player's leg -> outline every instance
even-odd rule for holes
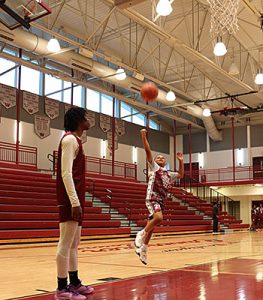
[[[72,292],[68,289],[67,282],[68,273],[69,269],[69,264],[70,250],[75,236],[78,228],[78,222],[73,221],[60,222],[60,236],[57,250],[57,254],[56,259],[57,265],[58,287],[55,294],[55,299],[58,300],[64,299],[63,300],[71,299],[78,300],[86,300],[85,296],[80,295]]]
[[[94,290],[94,288],[84,285],[81,284],[81,281],[78,276],[78,247],[80,242],[81,232],[81,226],[78,226],[73,242],[70,249],[69,265],[69,269],[70,289],[73,290],[73,291],[83,295],[87,295],[91,294]]]
[[[147,234],[154,229],[154,227],[162,222],[163,218],[162,209],[161,205],[157,202],[153,201],[148,201],[147,199],[146,204],[146,205],[149,211],[149,219],[145,228],[137,233],[136,238],[134,243],[137,248],[140,248],[144,242],[145,239]]]
[[[153,231],[154,227],[160,224],[163,220],[163,215],[162,211],[158,211],[153,214],[153,218],[150,220],[149,221],[145,227],[144,230],[147,234],[147,236],[149,232]]]
[[[150,205],[147,205],[150,213],[155,212],[151,215],[150,216],[146,226],[145,227],[142,231],[138,232],[136,237],[137,241],[137,246],[139,242],[140,243],[142,243],[140,247],[136,249],[136,253],[139,255],[140,259],[143,264],[147,264],[147,257],[148,245],[152,235],[155,226],[161,223],[163,219],[163,216],[162,209],[159,203],[153,202],[151,202],[151,207],[148,207]],[[136,244],[136,240],[135,241],[135,246]]]

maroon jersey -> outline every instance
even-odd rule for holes
[[[56,185],[57,193],[57,200],[59,209],[60,217],[60,222],[64,222],[72,219],[71,214],[71,203],[67,193],[65,187],[61,174],[61,164],[62,148],[61,143],[64,137],[68,135],[73,135],[76,139],[79,147],[77,155],[73,162],[72,174],[73,180],[75,187],[76,192],[82,208],[82,212],[84,212],[85,196],[85,156],[83,150],[82,144],[80,139],[78,139],[75,135],[68,131],[62,138],[60,142],[58,151],[57,170],[57,187]]]
[[[171,187],[173,182],[175,181],[178,176],[178,172],[172,172],[168,171],[164,168],[157,165],[157,163],[153,161],[151,165],[149,162],[149,168],[150,168],[148,185],[147,189],[146,200],[153,201],[157,202],[163,205],[165,200],[166,200],[168,191]]]

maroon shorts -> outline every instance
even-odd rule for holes
[[[74,220],[72,217],[72,215],[71,206],[66,206],[60,205],[62,206],[58,206],[59,212],[59,221],[60,223],[63,222]],[[82,224],[83,219],[84,215],[84,208],[82,205],[82,218],[79,222],[79,226],[83,225]]]

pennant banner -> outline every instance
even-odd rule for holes
[[[65,115],[66,113],[72,106],[73,105],[69,104],[65,103],[64,105]]]
[[[49,117],[50,119],[54,119],[58,117],[59,115],[59,101],[52,99],[46,97],[45,100],[45,112]]]
[[[115,132],[120,136],[124,135],[125,133],[125,122],[124,120],[116,119],[115,120]]]
[[[112,152],[113,149],[112,148],[113,145],[112,140],[112,131],[108,131],[107,133],[108,149]],[[118,135],[115,134],[114,141],[114,150],[117,150],[118,148]]]
[[[100,127],[104,132],[108,132],[111,128],[111,117],[109,116],[100,114]]]
[[[91,128],[95,126],[95,113],[90,111],[87,111],[87,114],[90,125],[90,129]]]
[[[81,135],[81,140],[82,144],[86,143],[87,141],[87,130],[84,130],[82,136]]]
[[[45,138],[50,135],[50,118],[49,118],[45,116],[35,115],[35,119],[34,126],[35,132],[41,139]]]
[[[39,111],[39,95],[34,94],[26,91],[23,91],[23,109],[27,111],[29,114],[33,114]]]
[[[12,107],[16,106],[16,94],[17,90],[15,88],[1,84],[0,85],[0,102],[4,107],[8,109]]]

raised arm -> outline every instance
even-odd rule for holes
[[[179,164],[179,168],[178,172],[179,174],[178,178],[183,178],[184,176],[184,169],[183,154],[180,152],[177,153],[177,157]]]
[[[140,130],[142,141],[146,154],[147,160],[150,164],[153,162],[153,158],[150,147],[149,143],[147,139],[147,130],[145,129],[141,129],[143,130]]]

